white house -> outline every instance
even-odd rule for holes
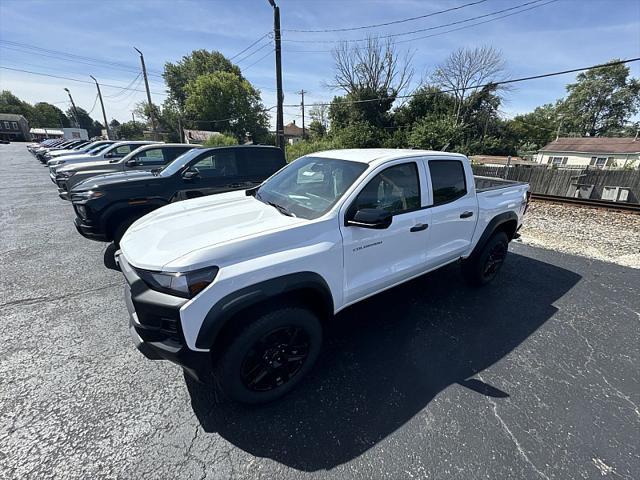
[[[640,164],[640,139],[631,137],[616,138],[606,137],[562,138],[556,139],[538,151],[536,161],[541,164],[550,164],[558,166],[588,166],[596,168],[615,167],[629,167],[638,168]]]

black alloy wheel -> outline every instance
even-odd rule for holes
[[[485,262],[483,269],[483,277],[488,280],[493,278],[498,272],[504,261],[506,257],[507,251],[507,245],[503,243],[497,243],[493,245]]]
[[[283,385],[299,373],[308,357],[310,349],[310,337],[300,326],[285,326],[274,329],[255,342],[246,354],[241,365],[241,376],[244,386],[253,392],[267,392]]]

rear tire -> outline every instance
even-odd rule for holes
[[[466,281],[471,285],[476,286],[482,286],[492,281],[497,275],[507,255],[509,239],[505,232],[500,231],[493,234],[488,241],[480,253],[474,258],[465,260],[462,265],[462,271]]]
[[[296,306],[288,306],[280,309],[258,313],[257,318],[233,334],[229,346],[225,349],[215,367],[214,375],[217,386],[225,396],[237,402],[249,404],[257,404],[269,402],[283,396],[294,388],[312,368],[319,354],[322,342],[322,327],[318,316],[307,308]]]

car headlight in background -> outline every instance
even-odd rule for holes
[[[193,298],[213,282],[218,272],[218,267],[209,267],[202,269],[185,273],[171,273],[155,272],[143,270],[136,270],[138,274],[147,285],[151,288],[158,291],[186,298]]]
[[[79,199],[82,200],[90,200],[94,199],[99,198],[105,195],[105,193],[97,190],[88,190],[88,191],[73,193],[74,197]]]

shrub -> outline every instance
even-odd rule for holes
[[[237,145],[238,143],[237,139],[233,136],[220,134],[221,135],[212,135],[205,141],[203,145],[209,147],[226,146]]]
[[[307,140],[300,141],[292,145],[286,145],[286,153],[287,161],[290,162],[302,156],[319,151],[341,148],[333,139],[325,138],[311,141]]]

